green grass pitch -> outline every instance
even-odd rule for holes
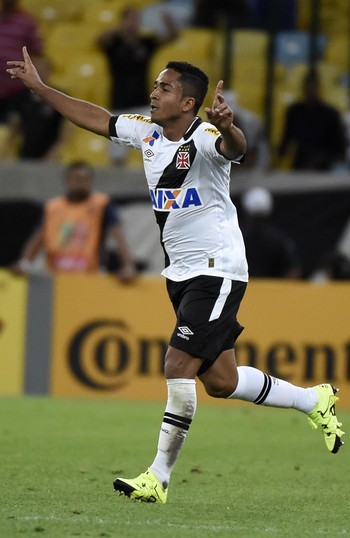
[[[158,505],[133,502],[114,493],[111,485],[115,476],[133,477],[145,470],[154,456],[164,405],[159,403],[67,400],[28,397],[18,398],[0,398],[0,485],[1,491],[0,514],[0,538],[43,537],[55,538],[76,537],[162,538],[269,537],[278,538],[333,537],[350,535],[350,511],[349,450],[346,443],[338,455],[328,454],[320,432],[310,428],[305,417],[297,411],[240,406],[234,402],[224,402],[222,406],[206,406],[199,404],[196,416],[172,477],[167,505]],[[345,429],[349,430],[350,412],[339,411]]]

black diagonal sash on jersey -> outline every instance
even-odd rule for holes
[[[174,189],[181,188],[185,180],[196,155],[197,151],[193,140],[185,142],[177,149],[171,162],[164,170],[155,189],[164,188]],[[157,223],[160,229],[160,239],[165,255],[165,267],[169,266],[169,258],[164,247],[163,236],[163,232],[164,226],[169,214],[169,211],[160,211],[154,210]],[[189,168],[182,167],[181,162],[181,156],[182,152],[188,154],[188,160]],[[193,131],[198,125],[197,121],[184,138],[185,140]]]

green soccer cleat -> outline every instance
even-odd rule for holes
[[[114,489],[122,495],[125,495],[131,499],[151,503],[160,503],[165,504],[167,500],[167,489],[165,489],[154,474],[148,469],[146,472],[141,474],[134,479],[117,478],[114,482]]]
[[[307,413],[309,422],[314,429],[321,428],[324,435],[326,445],[328,450],[333,453],[336,454],[344,443],[341,438],[344,433],[340,428],[342,425],[336,417],[335,404],[339,399],[335,394],[337,393],[339,389],[337,389],[330,384],[322,384],[314,387],[314,388],[318,394],[318,402],[314,409],[311,412]]]

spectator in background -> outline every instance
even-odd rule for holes
[[[6,72],[6,62],[9,57],[19,57],[21,49],[25,44],[34,57],[42,55],[42,42],[36,21],[28,14],[21,10],[18,6],[18,0],[0,0],[0,123],[7,123],[10,112],[13,108],[15,99],[26,91],[18,80],[9,78]]]
[[[252,13],[252,25],[254,28],[267,29],[272,25],[277,25],[279,31],[295,30],[297,26],[298,16],[298,0],[249,0]]]
[[[294,154],[292,169],[297,170],[329,171],[340,162],[344,161],[346,144],[345,129],[339,112],[333,107],[322,100],[320,93],[320,80],[317,72],[309,71],[306,75],[303,82],[303,99],[289,106],[287,110],[284,130],[279,150],[279,158],[283,157],[291,150]]]
[[[3,158],[13,154],[13,148],[16,144],[19,137],[19,143],[18,156],[23,159],[41,159],[55,161],[58,159],[60,149],[68,137],[69,130],[68,124],[60,114],[41,99],[26,88],[15,100],[14,111],[11,113],[8,124],[8,131],[1,149],[0,154]],[[43,81],[47,83],[51,69],[51,65],[48,59],[42,56],[36,59],[35,64],[38,71]]]
[[[219,26],[224,25],[229,28],[244,27],[249,26],[251,19],[251,13],[250,0],[194,0],[195,9],[194,12],[194,25],[199,27],[216,28]]]
[[[140,13],[135,7],[126,7],[122,14],[120,25],[116,28],[107,31],[99,36],[98,43],[107,56],[112,80],[111,107],[115,114],[130,113],[149,114],[149,96],[150,92],[149,81],[149,64],[152,56],[158,47],[176,38],[178,34],[176,26],[170,15],[165,15],[165,20],[167,31],[166,36],[146,35],[142,34],[140,23]],[[115,164],[123,164],[126,156],[127,148],[113,144],[111,154]]]
[[[245,192],[241,199],[241,203],[244,213],[241,223],[241,227],[246,249],[249,272],[251,277],[265,278],[286,278],[295,279],[301,277],[301,269],[296,250],[296,247],[293,240],[270,222],[269,218],[273,209],[273,200],[269,191],[260,187],[255,187]]]
[[[23,273],[29,271],[32,263],[42,248],[44,248],[47,268],[51,273],[90,273],[98,271],[101,266],[101,257],[105,235],[113,236],[118,245],[120,264],[117,273],[122,281],[132,280],[135,276],[135,268],[126,243],[116,208],[112,205],[108,196],[98,192],[92,192],[93,169],[85,162],[76,162],[68,166],[65,177],[65,195],[49,200],[45,206],[43,220],[39,227],[29,239],[24,248],[22,257],[13,268],[16,273]]]

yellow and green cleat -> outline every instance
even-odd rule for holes
[[[118,492],[120,495],[124,495],[134,500],[151,503],[158,503],[165,504],[167,500],[167,489],[162,486],[162,485],[155,475],[148,469],[146,472],[141,474],[134,479],[117,478],[114,482],[114,490]]]
[[[337,389],[330,384],[322,384],[314,387],[314,388],[318,394],[318,402],[314,409],[311,412],[307,413],[309,422],[314,429],[320,428],[322,430],[327,448],[332,453],[336,454],[344,443],[341,438],[345,433],[339,428],[343,425],[338,420],[336,414],[335,405],[339,398],[335,395],[339,389]]]

